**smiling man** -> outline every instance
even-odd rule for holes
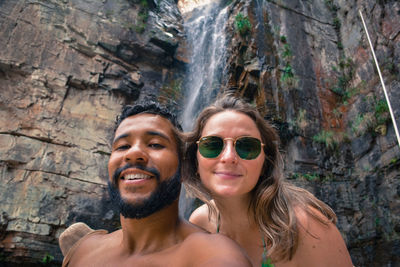
[[[62,246],[63,234],[60,238],[60,246],[66,255],[62,266],[250,266],[250,263],[237,244],[222,235],[209,234],[178,217],[178,201],[181,184],[180,182],[181,160],[183,145],[180,128],[175,116],[167,110],[154,102],[147,102],[139,105],[125,107],[117,122],[112,145],[112,150],[108,165],[109,177],[108,186],[112,201],[118,206],[120,213],[121,229],[111,233],[103,231],[90,231],[77,242],[73,246],[68,252]]]

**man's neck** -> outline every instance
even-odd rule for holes
[[[178,201],[172,202],[172,204],[153,214],[141,219],[132,219],[126,218],[121,215],[122,237],[122,246],[124,251],[128,254],[146,254],[162,250],[172,246],[181,241],[182,235],[179,234],[181,226],[181,221],[178,215]]]

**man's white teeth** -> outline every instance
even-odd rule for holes
[[[150,176],[145,174],[128,174],[124,176],[124,179],[129,180],[143,179],[147,179],[151,177]]]

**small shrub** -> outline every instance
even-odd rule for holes
[[[303,175],[306,180],[311,181],[315,181],[319,179],[319,175],[316,173],[307,173]]]
[[[225,0],[225,4],[223,5],[227,6],[231,4],[232,2],[232,0]]]
[[[283,47],[283,51],[282,56],[284,58],[290,58],[292,56],[292,52],[289,44],[285,44]]]
[[[140,3],[141,7],[147,9],[149,6],[147,0],[141,0]]]
[[[105,12],[105,16],[108,18],[112,16],[113,14],[113,10],[108,10]]]
[[[237,31],[239,32],[241,36],[246,36],[250,31],[252,26],[248,18],[241,13],[238,13],[235,17],[235,23]]]
[[[289,62],[288,62],[285,67],[285,68],[281,70],[282,72],[281,78],[280,81],[288,87],[289,87],[293,88],[298,86],[298,78],[296,77],[295,76],[292,70],[292,68]]]
[[[334,12],[338,11],[339,8],[333,3],[333,0],[325,0],[325,3],[330,11]]]
[[[374,114],[378,125],[383,124],[389,119],[388,112],[389,112],[389,108],[387,102],[384,100],[380,100],[376,102],[375,108],[375,112]]]
[[[314,136],[313,136],[312,140],[318,143],[324,144],[326,148],[332,148],[332,149],[337,146],[337,140],[336,142],[334,135],[334,133],[335,132],[322,130],[321,132]]]
[[[339,70],[337,66],[332,66],[332,70],[334,71],[337,76],[337,81],[335,85],[331,88],[329,89],[341,97],[343,103],[347,102],[352,96],[358,92],[358,88],[354,88],[350,89],[349,88],[350,83],[354,76],[354,64],[350,58],[346,58],[348,59],[344,59],[340,60],[339,65]]]
[[[133,27],[136,32],[138,33],[142,33],[144,32],[146,27],[146,23],[148,19],[149,13],[149,6],[147,0],[140,0],[140,7],[141,5],[136,21],[136,25]]]
[[[288,79],[294,77],[294,75],[292,71],[292,67],[291,67],[290,63],[287,63],[285,67],[282,71],[283,71],[283,73],[281,77],[281,81],[284,82]]]
[[[352,121],[351,122],[351,128],[352,132],[358,135],[359,133],[359,128],[362,123],[363,123],[364,119],[364,115],[362,114],[358,114],[354,120]]]
[[[54,259],[54,256],[50,255],[52,254],[46,253],[44,257],[43,257],[41,262],[43,263],[41,264],[47,264],[51,263]]]
[[[342,113],[336,108],[332,110],[332,115],[333,113],[334,118],[339,119],[342,117]]]
[[[144,12],[140,12],[138,15],[138,17],[141,21],[146,22],[148,18],[149,15],[148,12],[142,11]]]
[[[291,176],[292,179],[304,179],[311,182],[320,180],[320,177],[318,173],[296,173],[298,172],[294,173]]]
[[[143,22],[139,22],[134,26],[134,30],[138,33],[143,33],[145,30],[145,26],[146,26]]]
[[[345,58],[342,58],[339,62],[339,67],[343,70],[347,68],[349,68],[353,67],[354,64],[351,58],[349,57]]]
[[[384,113],[389,112],[389,108],[387,102],[384,100],[381,100],[377,101],[377,102],[375,106],[375,113],[379,115],[380,114]]]
[[[307,121],[306,117],[306,113],[307,113],[305,109],[300,109],[296,118],[296,122],[297,126],[298,127],[303,130],[305,130],[309,123]]]
[[[335,17],[333,20],[333,26],[336,30],[340,30],[341,24],[341,23],[338,17]]]

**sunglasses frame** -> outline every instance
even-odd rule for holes
[[[231,140],[233,141],[233,145],[235,152],[240,159],[247,160],[252,160],[258,157],[262,150],[262,149],[265,145],[261,140],[255,137],[251,136],[241,136],[234,138],[223,138],[218,136],[212,135],[208,135],[210,136],[206,136],[200,137],[198,141],[196,141],[196,143],[198,147],[198,149],[200,149],[199,146],[200,143],[203,138],[214,137],[216,137],[222,140],[223,142],[223,146],[221,150],[217,156],[212,158],[210,157],[206,157],[201,154],[199,150],[199,152],[204,158],[208,158],[213,159],[218,158],[224,150],[226,145],[226,140]],[[238,152],[236,148],[236,141],[242,138],[250,138],[255,139],[259,141],[261,146],[259,154],[254,158],[250,159],[246,159],[241,157]]]

